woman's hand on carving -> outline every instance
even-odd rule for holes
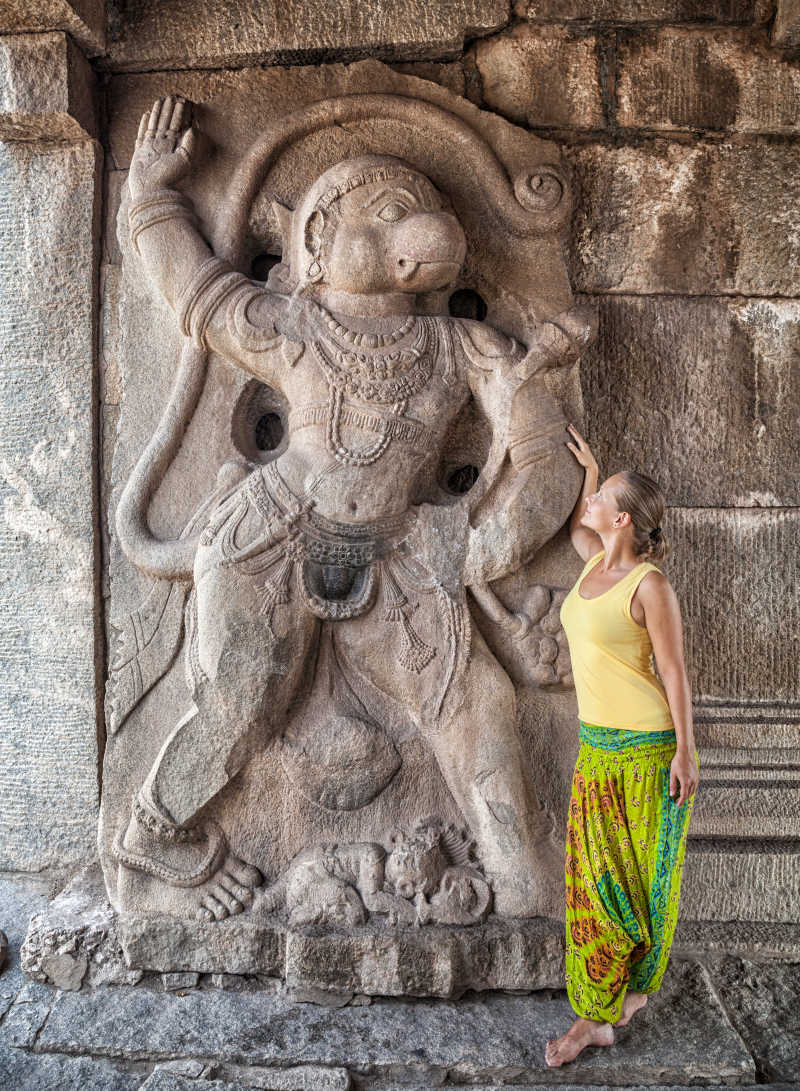
[[[151,111],[142,116],[130,168],[129,187],[135,200],[148,192],[171,186],[187,174],[191,166],[197,143],[197,133],[192,127],[184,128],[183,123],[185,99],[169,97],[155,101]]]
[[[586,441],[571,424],[567,424],[567,428],[573,438],[574,442],[567,442],[566,445],[573,454],[580,465],[586,469],[593,469],[597,470],[598,465],[590,448]]]

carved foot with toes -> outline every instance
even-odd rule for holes
[[[115,842],[114,853],[120,866],[117,885],[120,907],[125,912],[163,912],[177,917],[207,921],[221,920],[242,912],[253,903],[255,889],[264,882],[260,872],[231,852],[223,832],[213,821],[190,827],[181,827],[170,823],[146,801],[137,800],[127,830]]]
[[[196,920],[203,921],[222,920],[229,916],[239,914],[253,904],[255,889],[261,885],[262,879],[260,872],[237,857],[229,853],[226,857],[224,864],[214,876],[194,891],[199,903],[196,913]]]

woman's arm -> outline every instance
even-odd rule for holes
[[[575,443],[569,442],[565,444],[585,470],[584,482],[581,492],[571,516],[569,527],[570,539],[576,551],[585,562],[602,550],[602,541],[594,531],[581,525],[580,521],[584,512],[586,497],[597,491],[598,481],[598,465],[587,443],[572,425],[566,425],[573,438]]]
[[[679,787],[678,806],[683,805],[696,791],[699,775],[695,754],[691,694],[683,653],[683,630],[679,602],[672,587],[662,572],[649,572],[637,587],[637,595],[644,611],[646,627],[650,636],[658,671],[664,686],[677,737],[677,750],[670,769],[670,795],[674,797]]]

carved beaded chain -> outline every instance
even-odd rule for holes
[[[430,319],[410,316],[399,329],[388,334],[364,334],[349,330],[330,316],[325,314],[326,331],[312,341],[312,350],[328,384],[329,396],[326,426],[326,446],[338,462],[361,467],[376,462],[386,451],[392,440],[392,430],[389,426],[371,446],[355,449],[347,447],[341,435],[342,417],[346,395],[367,403],[388,406],[392,417],[401,418],[407,406],[408,399],[423,388],[431,378],[434,366],[434,354],[428,351],[432,334]],[[399,342],[413,338],[412,344],[401,346]]]

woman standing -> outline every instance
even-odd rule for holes
[[[653,562],[665,558],[668,549],[661,529],[665,498],[653,480],[632,472],[615,473],[598,488],[598,466],[585,440],[570,426],[573,442],[566,444],[585,469],[584,485],[570,522],[570,539],[586,566],[561,607],[561,621],[569,642],[580,718],[580,749],[574,775],[568,824],[566,870],[567,934],[566,978],[569,998],[578,1018],[566,1034],[547,1044],[546,1062],[554,1068],[572,1060],[588,1045],[612,1045],[614,1025],[625,1025],[661,985],[675,928],[687,830],[698,774],[692,723],[691,695],[684,661],[680,609],[672,586]],[[655,658],[660,678],[654,673],[651,655]]]

